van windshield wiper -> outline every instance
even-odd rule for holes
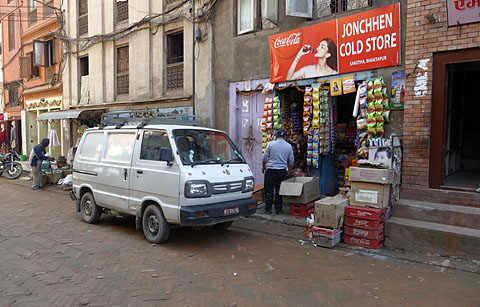
[[[237,157],[223,162],[222,161],[221,166],[224,166],[226,164],[230,164],[232,162],[237,161],[244,162],[243,160]]]
[[[216,163],[220,161],[216,159],[205,159],[207,160],[197,161],[193,162],[191,165],[192,168],[196,165],[208,163],[214,162]]]

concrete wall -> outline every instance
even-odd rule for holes
[[[405,59],[407,74],[404,119],[405,126],[403,170],[403,186],[422,187],[429,187],[429,171],[430,163],[429,158],[431,129],[433,64],[433,55],[438,52],[480,47],[480,23],[448,27],[447,22],[446,0],[428,0],[424,1],[408,0],[407,15],[406,44],[407,48]],[[427,81],[425,95],[421,97],[417,97],[414,92],[414,86],[416,82],[417,72],[427,76]],[[440,18],[440,22],[432,24],[428,23],[424,16],[432,13]],[[424,60],[426,64],[425,69],[414,70],[419,60]]]
[[[165,24],[159,23],[157,19],[139,26],[136,31],[121,39],[100,42],[92,45],[83,51],[79,51],[80,45],[72,44],[64,74],[65,75],[64,98],[67,103],[66,108],[79,108],[80,96],[79,57],[89,55],[89,72],[90,108],[103,106],[107,109],[123,109],[136,108],[151,107],[179,106],[192,105],[192,22],[183,18]],[[145,0],[129,0],[129,20],[116,25],[114,1],[98,0],[89,0],[89,32],[87,36],[108,34],[137,22],[149,14],[154,15],[163,12],[163,1]],[[212,104],[211,81],[212,77],[211,68],[211,29],[202,40],[196,42],[196,84],[197,114],[206,119],[207,125],[211,124]],[[166,90],[166,32],[182,29],[184,33],[184,88],[179,90]],[[129,94],[116,95],[116,48],[124,45],[129,45]],[[69,0],[64,2],[64,7],[66,11],[66,25],[68,37],[76,37],[77,29],[77,1]],[[210,25],[200,22],[201,29],[208,29]],[[201,6],[202,1],[197,1],[197,7]],[[188,12],[188,7],[184,7],[184,11]]]
[[[371,7],[361,9],[310,20],[304,18],[285,16],[285,1],[279,1],[279,27],[236,36],[235,32],[234,1],[217,1],[214,23],[214,48],[213,59],[216,109],[216,128],[228,131],[229,126],[228,117],[228,96],[229,82],[248,80],[270,79],[270,60],[268,36],[339,18],[359,13],[363,11],[384,7],[393,3],[386,0],[374,1]],[[401,134],[403,111],[396,111],[392,113],[393,122],[386,126],[394,132]],[[392,72],[405,68],[403,64],[398,67],[385,68],[372,71],[373,75],[383,76],[390,88]],[[404,55],[405,45],[405,15],[406,0],[401,0],[402,25],[401,29],[402,37],[402,56]]]

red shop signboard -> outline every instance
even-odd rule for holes
[[[400,4],[393,5],[314,25],[270,36],[269,41],[271,69],[270,80],[274,83],[290,80],[304,79],[391,66],[400,65]]]

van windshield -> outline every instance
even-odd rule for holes
[[[227,135],[223,133],[215,131],[190,129],[175,129],[173,132],[178,154],[179,154],[183,165],[191,165],[193,166],[199,164],[229,164],[233,163],[242,164],[246,163],[245,160],[236,147]]]

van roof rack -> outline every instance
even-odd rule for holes
[[[101,128],[108,126],[115,126],[119,128],[125,125],[137,125],[137,128],[142,128],[147,125],[154,124],[162,124],[183,125],[200,126],[203,124],[203,120],[199,116],[188,114],[176,114],[171,112],[167,113],[163,112],[159,109],[148,109],[117,111],[112,111],[102,114],[102,117],[100,125]]]

